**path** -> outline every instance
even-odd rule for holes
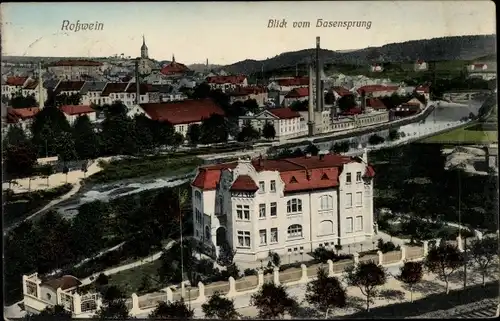
[[[480,301],[454,307],[453,309],[435,311],[411,318],[411,319],[428,318],[480,318],[492,318],[499,315],[498,309],[500,305],[498,299],[486,299]]]

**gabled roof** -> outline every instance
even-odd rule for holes
[[[69,275],[65,275],[60,278],[56,279],[49,280],[42,283],[41,285],[47,286],[53,289],[53,290],[57,291],[58,288],[61,288],[61,290],[64,290],[76,287],[82,284],[80,280],[73,276]]]
[[[368,98],[366,102],[367,107],[370,107],[376,110],[381,109],[387,109],[387,108],[383,102],[378,98]]]
[[[34,80],[29,82],[28,83],[23,89],[29,90],[33,90],[37,88],[38,86],[38,80]]]
[[[56,92],[71,91],[80,91],[84,85],[86,83],[83,81],[61,81],[55,89]]]
[[[230,190],[235,191],[245,191],[254,192],[258,190],[259,188],[251,177],[247,175],[241,175],[237,177],[237,178],[233,183],[230,189]]]
[[[338,94],[340,96],[352,95],[353,93],[351,92],[347,89],[343,87],[339,86],[335,86],[331,88],[333,89],[332,90]]]
[[[107,83],[102,93],[101,92],[101,97],[106,97],[110,95],[112,93],[124,93],[128,85],[129,84],[125,82],[119,83],[113,83],[109,82],[111,83]]]
[[[375,85],[365,85],[367,86],[363,86],[357,89],[357,91],[360,95],[361,94],[363,90],[366,94],[375,92],[388,91],[396,91],[400,88],[397,86]]]
[[[80,91],[80,94],[84,95],[88,92],[102,92],[105,87],[107,83],[108,82],[102,81],[86,81],[84,85]]]
[[[292,119],[294,118],[301,117],[299,112],[293,110],[289,108],[273,108],[275,109],[270,109],[267,111],[280,119]]]
[[[58,84],[61,81],[54,79],[50,79],[52,80],[47,80],[43,82],[43,87],[46,89],[55,89]]]
[[[276,81],[279,86],[307,86],[309,83],[309,78],[307,77],[295,77],[297,78],[285,79],[279,79]]]
[[[20,108],[16,109],[12,108],[8,108],[6,118],[8,123],[16,123],[22,120],[30,119],[34,117],[40,110],[38,107],[32,107],[30,108]]]
[[[232,84],[237,85],[243,83],[244,81],[247,77],[243,75],[232,75],[228,76],[219,76],[207,77],[206,80],[208,83],[221,84]]]
[[[297,98],[308,97],[309,95],[309,88],[307,87],[302,87],[298,88],[295,88],[290,91],[285,97],[286,98]]]
[[[430,87],[421,85],[415,88],[416,93],[417,92],[429,93],[429,88]]]
[[[141,83],[139,85],[139,93],[140,95],[144,95],[148,93],[149,92],[156,91],[152,85]],[[136,83],[130,83],[127,88],[125,92],[128,93],[136,93],[137,87]]]
[[[201,121],[204,119],[208,118],[213,114],[224,115],[224,111],[212,99],[201,99],[199,100],[186,100],[170,102],[154,103],[140,104],[140,106],[148,115],[152,119],[162,121],[167,121],[173,124],[188,124]]]
[[[17,77],[13,76],[15,77],[7,77],[6,82],[6,84],[10,86],[14,86],[18,87],[19,86],[23,86],[26,81],[29,77]]]
[[[60,110],[64,113],[68,115],[78,115],[92,113],[96,111],[88,105],[64,105],[60,107]]]
[[[164,84],[155,84],[151,85],[154,90],[160,93],[168,94],[172,93],[173,89],[173,87],[172,85]]]

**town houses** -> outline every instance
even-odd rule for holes
[[[219,247],[227,241],[236,251],[235,260],[251,262],[267,258],[269,250],[283,256],[311,252],[320,246],[339,245],[345,246],[370,239],[374,233],[373,198],[373,186],[374,170],[368,163],[366,150],[362,157],[350,157],[332,154],[324,154],[276,160],[266,159],[262,157],[255,159],[240,159],[234,162],[200,167],[192,183],[193,228],[196,239]]]
[[[305,135],[307,134],[307,127],[306,120],[300,114],[300,113],[289,108],[271,108],[273,109],[265,110],[255,115],[250,113],[244,116],[238,118],[240,129],[249,124],[263,135],[264,125],[269,124],[273,125],[275,132],[275,138],[280,140],[293,138]]]
[[[248,86],[248,81],[246,76],[242,75],[231,75],[227,76],[215,76],[207,77],[206,80],[211,89],[219,89],[223,91],[223,92],[235,90],[239,88]]]

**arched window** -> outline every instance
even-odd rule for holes
[[[211,236],[210,229],[207,225],[205,228],[205,238],[206,240],[210,240]]]
[[[333,197],[330,195],[324,195],[320,197],[320,209],[323,210],[333,209]]]
[[[302,201],[299,199],[294,199],[296,198],[289,200],[287,203],[287,213],[295,213],[302,212]]]
[[[318,235],[329,235],[334,234],[334,230],[333,221],[329,220],[325,220],[320,223],[320,229],[319,227],[320,234]]]
[[[202,197],[202,195],[200,191],[195,191],[195,198],[197,201],[201,201]]]
[[[302,226],[298,224],[294,224],[294,225],[289,226],[287,231],[288,237],[289,238],[298,238],[303,236],[302,227]]]

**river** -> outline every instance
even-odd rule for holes
[[[195,172],[190,174],[181,176],[158,177],[153,179],[149,178],[138,178],[130,179],[103,184],[96,184],[86,187],[68,200],[57,205],[56,209],[60,211],[63,216],[70,218],[76,214],[79,206],[85,203],[97,200],[104,201],[108,201],[112,199],[138,193],[143,191],[167,187],[174,187],[190,181],[194,176]],[[400,127],[400,131],[405,132],[406,136],[418,132],[426,132],[440,128],[446,128],[448,124],[456,123],[471,113],[477,114],[477,113],[483,101],[472,101],[467,105],[442,102],[423,122],[415,123]],[[344,141],[349,141],[351,145],[356,146],[360,143],[366,147],[369,138],[373,133],[360,136],[344,139]],[[317,145],[322,150],[329,150],[333,142],[325,142]],[[377,133],[383,137],[387,137],[390,131],[387,130]]]

